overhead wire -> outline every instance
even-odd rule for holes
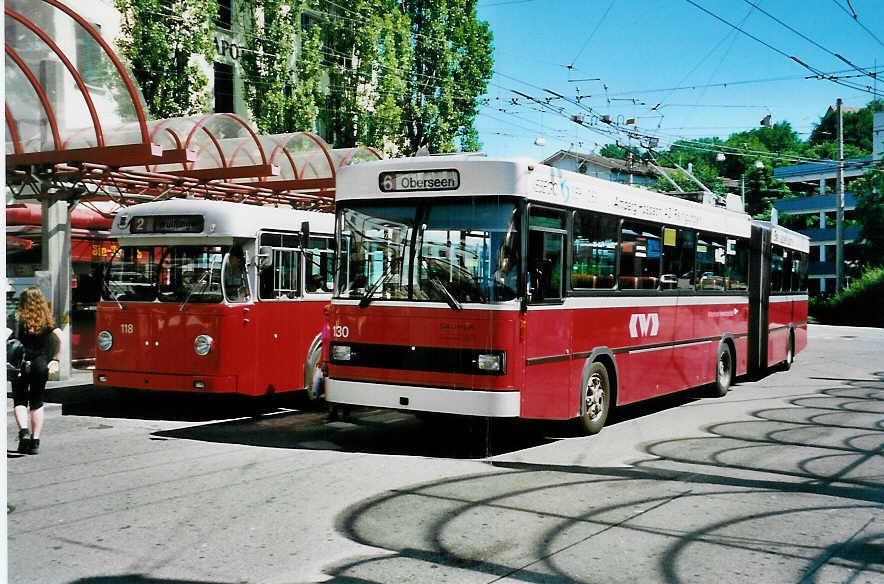
[[[840,4],[837,0],[833,0],[836,5],[847,13],[852,19],[855,22],[883,47],[884,47],[884,42],[867,27],[859,21],[857,13],[853,10],[852,6],[848,2],[849,10]]]
[[[589,35],[581,47],[577,54],[572,60],[569,66],[570,69],[574,65],[581,55],[603,23],[616,2],[616,0],[611,0],[610,4],[600,19],[596,26]]]
[[[789,54],[747,31],[700,5],[693,0],[684,0],[703,12],[738,31],[775,52],[793,61],[819,76],[821,71],[806,63],[797,57]],[[876,93],[871,86],[864,87],[841,81],[837,79],[825,78],[825,79],[837,84],[853,89],[870,93]]]
[[[745,2],[787,29],[815,46],[844,62],[852,67],[856,70],[866,75],[874,77],[875,76],[858,67],[841,55],[825,47],[813,39],[802,33],[787,23],[781,20],[759,6],[751,0],[743,0]]]

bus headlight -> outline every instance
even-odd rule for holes
[[[113,337],[111,333],[107,330],[101,330],[97,336],[97,345],[100,350],[105,351],[110,350],[113,345]]]
[[[204,356],[208,354],[212,348],[214,344],[213,338],[205,334],[201,334],[196,337],[194,341],[194,349],[197,355]]]
[[[350,345],[334,345],[332,348],[332,359],[335,361],[347,361],[351,360],[352,353]]]
[[[501,354],[479,354],[477,360],[477,366],[480,371],[493,371],[497,372],[502,370],[503,360]]]

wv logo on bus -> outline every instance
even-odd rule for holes
[[[650,313],[646,314],[632,314],[630,318],[629,331],[632,338],[652,336],[657,336],[659,331],[659,319],[657,313]]]

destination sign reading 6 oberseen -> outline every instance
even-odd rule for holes
[[[451,169],[444,170],[400,172],[387,172],[379,174],[379,188],[383,192],[423,191],[456,190],[459,186],[459,174],[457,170]]]

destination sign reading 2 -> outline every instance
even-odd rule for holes
[[[130,223],[130,233],[199,233],[203,231],[204,225],[204,218],[200,215],[158,215],[152,216],[134,217]]]
[[[379,187],[382,192],[436,191],[441,190],[456,190],[459,186],[459,174],[457,170],[449,169],[445,170],[396,172],[384,172],[379,175]]]

